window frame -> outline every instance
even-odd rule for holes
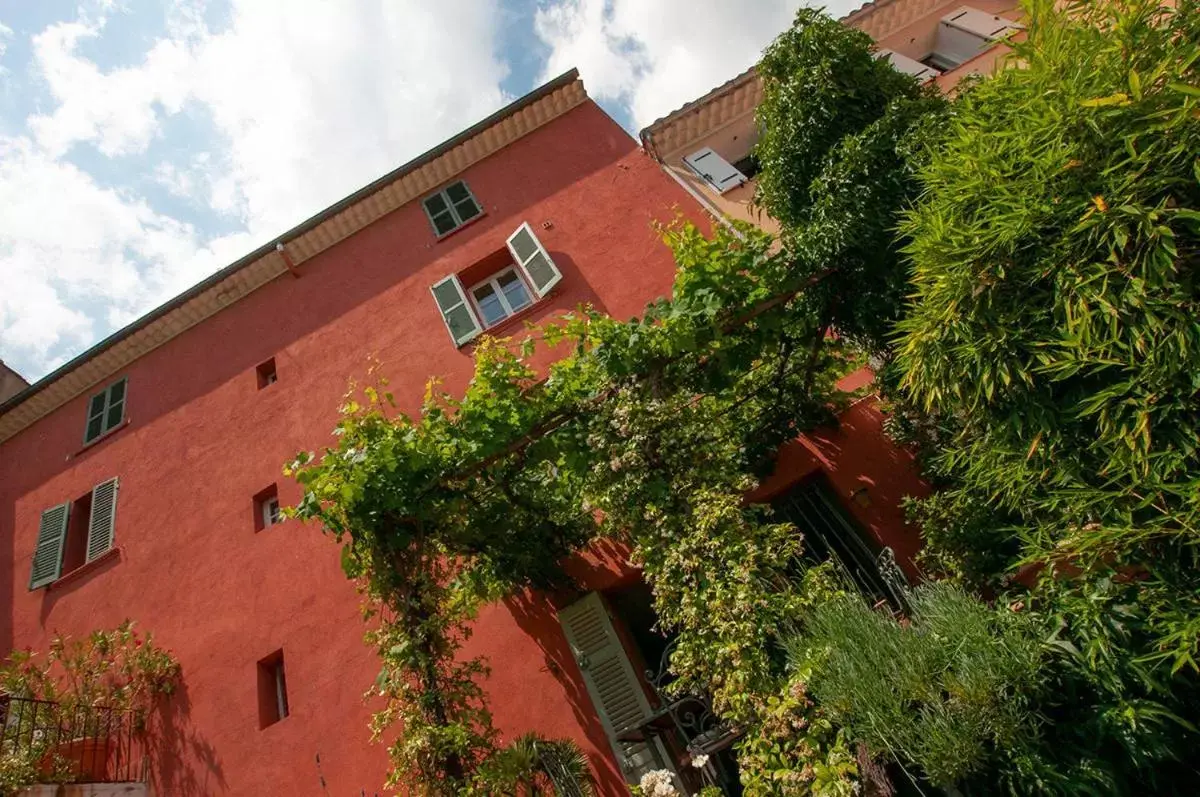
[[[279,499],[277,495],[272,495],[263,499],[261,503],[262,521],[264,529],[277,525],[282,522],[281,507]]]
[[[90,396],[88,400],[83,437],[83,446],[87,447],[97,442],[121,427],[125,423],[129,396],[128,389],[128,376],[114,382],[101,391]],[[118,386],[122,386],[120,404],[121,415],[113,425],[108,425],[108,417],[115,403],[112,399],[112,394]],[[99,416],[101,423],[100,431],[93,437],[89,438],[88,434],[93,420]],[[103,396],[103,406],[100,413],[92,413],[92,407],[98,397]]]
[[[513,263],[467,289],[467,295],[476,315],[476,319],[485,330],[502,324],[517,314],[533,306],[540,298],[533,287],[529,283],[516,263]],[[488,323],[482,308],[475,294],[476,289],[490,285],[500,301],[503,308],[506,312],[504,316],[492,323]],[[519,308],[514,309],[498,280],[507,273],[512,273],[525,289],[529,301]]]
[[[440,239],[457,231],[467,224],[475,221],[484,215],[484,209],[469,187],[465,180],[459,179],[447,184],[440,189],[425,196],[420,203],[422,207],[434,233],[436,239]],[[460,215],[457,205],[449,194],[449,189],[460,184],[477,211],[473,216],[465,219]],[[438,230],[434,217],[442,215],[447,210],[455,225],[444,232]],[[428,202],[436,197],[440,197],[445,205],[446,210],[436,214],[429,209]]]

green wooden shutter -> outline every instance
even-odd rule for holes
[[[56,580],[61,575],[62,558],[69,518],[70,502],[46,509],[42,514],[36,546],[31,569],[30,590],[45,586]]]
[[[532,230],[527,221],[520,226],[507,240],[509,250],[539,297],[543,296],[561,280],[561,274]]]
[[[456,345],[462,345],[480,334],[481,327],[466,299],[465,293],[456,275],[452,274],[432,286],[431,290],[450,334]]]
[[[594,592],[559,612],[559,620],[581,670],[586,687],[623,772],[629,783],[637,783],[646,772],[667,767],[665,754],[655,742],[619,742],[616,738],[619,732],[649,718],[652,710],[640,681],[616,633],[600,595]]]
[[[96,486],[92,491],[91,514],[88,531],[86,561],[90,562],[105,553],[113,547],[118,487],[118,479],[113,478]]]

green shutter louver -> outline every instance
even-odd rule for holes
[[[112,549],[115,533],[115,516],[117,503],[118,479],[113,478],[96,486],[92,491],[91,514],[88,531],[86,561],[90,562]]]
[[[540,299],[561,280],[561,274],[532,230],[528,222],[524,222],[508,239],[506,243],[518,266],[524,273]]]
[[[466,299],[465,293],[456,275],[450,275],[432,286],[431,290],[449,332],[456,345],[462,345],[480,334],[481,327]]]
[[[586,688],[627,782],[636,784],[644,774],[655,769],[672,768],[665,752],[656,738],[637,742],[621,742],[617,737],[622,731],[647,719],[653,712],[636,672],[614,628],[600,595],[594,592],[558,612],[558,619],[581,671]]]
[[[70,502],[47,509],[42,513],[38,536],[32,563],[29,589],[34,590],[45,586],[56,580],[61,575],[62,559],[69,517]]]

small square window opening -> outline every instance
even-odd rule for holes
[[[443,236],[482,214],[482,209],[471,193],[465,182],[458,181],[423,200],[423,205],[437,236]]]
[[[89,403],[83,444],[87,445],[120,426],[124,418],[127,380],[123,378],[99,393],[92,396]]]
[[[265,729],[290,715],[283,653],[281,648],[258,662],[257,670],[260,729]]]
[[[275,383],[278,379],[276,368],[275,359],[271,358],[257,366],[256,371],[258,388],[262,389],[270,385]]]
[[[282,522],[281,505],[278,496],[277,486],[273,484],[254,496],[255,531],[259,531]]]

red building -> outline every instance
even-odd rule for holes
[[[0,405],[0,568],[10,608],[0,616],[0,649],[43,647],[55,632],[79,636],[131,618],[174,652],[182,664],[183,688],[171,701],[166,729],[151,744],[147,777],[157,795],[373,794],[385,780],[386,751],[367,740],[371,708],[361,697],[378,672],[378,661],[364,642],[359,596],[340,570],[337,546],[317,528],[278,519],[278,508],[299,498],[299,487],[281,477],[281,465],[297,452],[326,445],[349,379],[365,375],[371,357],[381,362],[402,408],[415,413],[430,375],[461,391],[472,370],[472,340],[482,326],[491,334],[521,334],[521,320],[542,321],[585,302],[624,319],[671,290],[674,262],[651,225],[682,214],[700,224],[712,223],[695,199],[589,98],[571,71],[324,211],[92,348]],[[616,742],[617,731],[650,710],[654,694],[641,673],[656,668],[665,642],[651,638],[648,593],[619,551],[596,551],[573,563],[586,594],[524,595],[483,610],[468,654],[485,654],[494,668],[487,687],[496,724],[506,739],[528,730],[576,739],[590,755],[604,794],[622,794],[639,767],[671,765],[666,748]],[[761,496],[854,535],[848,555],[872,560],[887,543],[905,559],[915,547],[896,501],[917,488],[906,456],[880,436],[881,415],[870,400],[852,406],[839,426],[788,446]],[[587,669],[577,664],[567,635],[590,653]]]

